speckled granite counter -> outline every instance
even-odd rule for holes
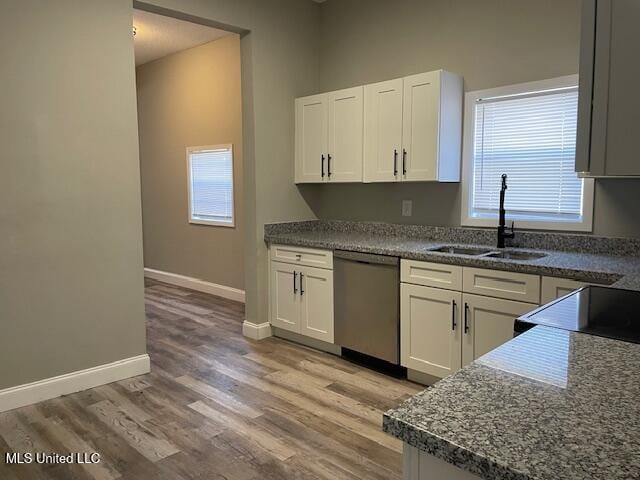
[[[495,250],[495,231],[474,229],[393,225],[386,224],[351,222],[328,222],[312,221],[274,224],[265,226],[265,242],[273,244],[283,244],[335,250],[338,249],[395,256],[410,259],[560,277],[595,283],[611,284],[615,287],[640,290],[640,258],[636,256],[640,250],[640,241],[635,239],[623,239],[564,234],[517,232],[515,247],[524,250],[528,249],[546,253],[546,257],[524,261],[442,253],[430,251],[442,245],[473,245]]]
[[[383,429],[413,446],[447,462],[489,480],[616,480],[640,478],[640,345],[633,344],[546,327],[538,326],[489,353],[384,415]],[[442,245],[474,245],[494,250],[495,232],[490,230],[348,222],[311,221],[266,225],[265,242],[335,250],[340,249],[443,263],[562,277],[591,282],[612,283],[615,287],[640,290],[640,240],[597,237],[581,235],[517,232],[515,247],[545,252],[546,257],[523,261],[441,253],[430,251]]]
[[[485,355],[472,364],[410,399],[398,408],[385,413],[383,427],[385,431],[420,449],[485,479],[532,480],[616,480],[640,478],[640,345],[539,326]]]

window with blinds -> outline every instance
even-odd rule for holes
[[[231,144],[220,146],[187,148],[189,187],[189,222],[194,223],[228,226],[234,226],[234,198],[233,157]]]
[[[469,218],[494,220],[498,215],[501,174],[508,174],[508,188],[505,200],[505,208],[509,219],[527,223],[550,223],[549,228],[574,229],[571,224],[585,224],[585,181],[576,175],[575,164],[578,92],[577,86],[567,85],[561,87],[519,92],[513,88],[507,89],[508,94],[488,96],[477,95],[467,107],[467,113],[470,109],[474,120],[466,125],[472,127],[472,138],[467,141],[466,149],[471,150],[471,155],[465,153],[465,161],[470,164],[470,174],[467,178],[467,207]],[[488,93],[499,93],[499,88]],[[526,225],[535,228],[540,225]]]

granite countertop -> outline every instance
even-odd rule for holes
[[[487,480],[610,480],[640,478],[640,345],[541,326],[537,326],[494,350],[384,415],[383,430],[416,447]],[[265,241],[270,244],[282,244],[334,250],[346,250],[442,263],[569,278],[640,291],[640,240],[599,237],[583,235],[517,232],[518,249],[545,253],[546,257],[523,261],[441,253],[430,251],[442,245],[478,246],[493,250],[495,232],[476,229],[321,221],[265,225]]]
[[[546,327],[538,326],[519,336],[407,401],[398,408],[384,413],[383,430],[418,448],[485,479],[532,480],[610,480],[640,478],[640,345]]]
[[[435,252],[430,250],[443,245],[458,245],[483,247],[495,251],[495,245],[481,242],[487,240],[485,232],[478,236],[479,243],[473,242],[474,237],[464,239],[472,242],[461,242],[460,235],[453,235],[451,241],[445,239],[419,238],[409,235],[404,236],[396,231],[391,234],[383,229],[379,231],[340,230],[320,228],[265,231],[265,241],[270,244],[282,244],[334,250],[346,250],[367,253],[396,256],[407,259],[421,260],[441,263],[568,278],[588,282],[607,284],[620,288],[640,290],[640,258],[620,255],[610,255],[599,253],[583,253],[579,251],[563,251],[535,248],[518,248],[518,250],[541,252],[547,255],[542,258],[527,260],[512,260]],[[579,240],[585,236],[576,236]],[[471,228],[464,231],[473,232]]]

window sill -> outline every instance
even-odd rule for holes
[[[228,222],[208,220],[192,219],[190,219],[189,222],[191,224],[198,225],[215,226],[220,227],[235,228],[235,222]]]
[[[507,227],[511,227],[511,221],[515,222],[516,232],[518,229],[568,232],[579,232],[588,233],[592,232],[592,221],[586,220],[581,222],[561,221],[555,221],[549,220],[545,221],[533,220],[527,220],[507,217],[506,222]],[[480,218],[468,217],[462,219],[461,226],[466,227],[498,228],[498,218]]]

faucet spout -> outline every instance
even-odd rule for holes
[[[507,188],[507,174],[502,174],[501,190],[500,191],[499,218],[497,248],[505,248],[505,239],[511,239],[515,238],[514,223],[513,221],[510,230],[505,226],[506,220],[506,212],[504,207],[505,195]]]

